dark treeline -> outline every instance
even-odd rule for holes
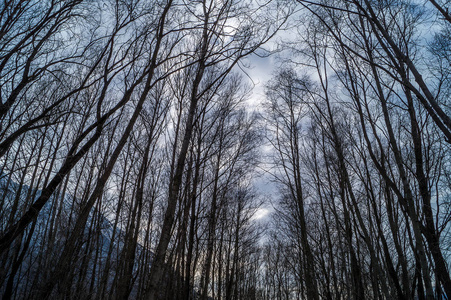
[[[150,0],[7,0],[0,2],[0,294],[2,299],[371,299],[448,299],[451,295],[449,264],[451,260],[451,121],[450,94],[451,20],[446,1],[383,0],[316,1]],[[251,90],[243,73],[252,55],[270,54],[262,48],[276,36],[279,42],[280,64],[266,87],[266,96],[257,115],[247,101]],[[269,202],[254,183],[262,168],[278,186],[271,196],[274,210],[272,221],[257,218],[260,208]],[[269,156],[262,160],[263,146]]]

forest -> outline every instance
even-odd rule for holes
[[[450,0],[0,0],[0,299],[78,299],[220,300],[447,299],[451,297],[451,21]],[[251,76],[257,61],[269,79],[260,83]]]

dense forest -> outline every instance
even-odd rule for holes
[[[451,287],[451,16],[447,0],[28,0],[0,0],[0,299],[169,299],[182,300],[401,299],[450,299]],[[252,93],[257,84],[251,75],[254,61],[268,62],[264,94]]]

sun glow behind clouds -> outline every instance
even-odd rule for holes
[[[260,220],[264,218],[269,215],[270,212],[269,209],[265,208],[259,208],[255,213],[253,217],[254,220]]]

